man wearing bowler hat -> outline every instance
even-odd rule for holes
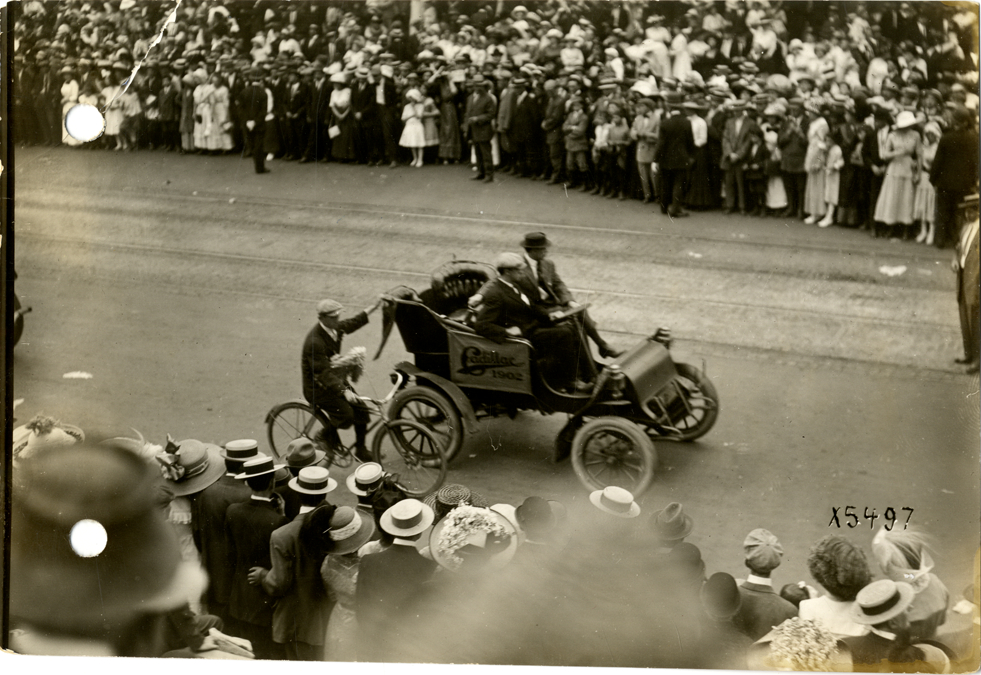
[[[366,444],[366,431],[369,418],[366,408],[344,379],[335,374],[331,364],[331,358],[339,354],[344,335],[354,332],[368,323],[368,316],[380,306],[382,301],[380,296],[375,303],[352,317],[341,321],[340,312],[343,306],[335,300],[327,299],[320,301],[317,306],[318,322],[307,335],[302,350],[301,367],[304,397],[308,402],[326,413],[333,427],[324,431],[325,441],[339,447],[340,441],[335,429],[350,427],[353,423],[356,434],[356,456],[362,461],[370,461]]]
[[[270,537],[275,530],[286,523],[282,510],[282,501],[274,492],[274,473],[284,465],[276,465],[271,457],[261,455],[245,462],[236,478],[246,483],[252,492],[248,500],[229,506],[226,515],[226,531],[228,539],[228,561],[233,567],[229,612],[234,621],[234,629],[231,633],[250,640],[256,659],[282,659],[284,655],[283,647],[272,639],[273,599],[260,588],[250,582],[249,575],[253,567],[271,568]]]
[[[687,117],[681,114],[683,94],[676,92],[669,92],[664,96],[668,106],[668,117],[661,122],[659,139],[655,156],[661,178],[660,192],[661,198],[661,212],[673,218],[684,217],[690,215],[682,209],[682,201],[686,192],[688,171],[693,162],[695,148],[692,127]]]
[[[220,457],[224,460],[225,472],[218,480],[203,490],[192,502],[192,534],[196,545],[201,554],[201,561],[210,579],[205,598],[208,613],[221,617],[234,635],[229,620],[228,604],[231,591],[233,570],[228,565],[228,548],[225,521],[228,508],[233,504],[248,501],[251,492],[247,485],[234,478],[241,472],[244,462],[259,456],[257,441],[250,439],[229,441],[220,453]]]
[[[422,556],[416,547],[417,540],[434,522],[435,514],[432,508],[417,499],[406,499],[398,502],[385,511],[380,519],[380,527],[394,538],[393,545],[382,551],[361,558],[356,594],[356,612],[359,630],[358,660],[398,661],[397,655],[385,651],[386,646],[401,637],[408,624],[405,610],[421,585],[432,577],[437,563]]]
[[[299,514],[291,521],[272,532],[269,543],[271,568],[253,567],[249,573],[249,581],[277,600],[273,614],[272,637],[276,643],[284,645],[287,660],[302,661],[317,661],[322,659],[324,639],[330,606],[319,572],[323,559],[319,559],[300,541],[300,533],[308,513],[325,502],[326,495],[337,487],[337,482],[329,476],[329,469],[319,466],[308,466],[301,469],[289,483],[289,489],[298,494],[301,504]]]

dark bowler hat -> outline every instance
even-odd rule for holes
[[[668,91],[664,96],[667,104],[672,107],[680,107],[684,100],[684,96],[682,93],[674,91]]]
[[[482,73],[477,73],[474,77],[472,81],[472,85],[482,87],[486,86],[490,86],[490,81],[485,78]]]
[[[314,443],[307,438],[301,437],[290,442],[286,451],[285,458],[287,465],[292,468],[306,467],[317,464],[323,460],[326,454],[324,451],[316,449]]]
[[[716,619],[724,619],[734,616],[739,610],[741,603],[739,590],[734,578],[726,573],[714,573],[705,583],[700,592],[702,602],[707,614]]]
[[[539,232],[533,232],[525,235],[524,239],[521,246],[526,249],[540,249],[549,247],[550,243],[545,233]]]

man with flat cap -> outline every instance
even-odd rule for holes
[[[591,390],[591,386],[578,378],[579,373],[588,378],[591,371],[590,355],[580,348],[581,341],[577,329],[570,322],[553,324],[553,319],[558,312],[550,313],[527,295],[527,267],[521,255],[508,252],[497,257],[496,265],[499,276],[483,289],[483,301],[478,310],[474,327],[477,333],[501,344],[509,337],[524,337],[533,344],[542,365],[543,377],[551,386],[573,392],[585,392]]]
[[[741,601],[739,610],[733,619],[733,623],[739,631],[756,641],[787,619],[797,616],[797,608],[774,591],[771,575],[772,570],[780,565],[783,554],[782,546],[774,535],[767,530],[759,528],[750,532],[744,541],[745,564],[750,571],[748,578],[739,585],[739,593]]]
[[[308,334],[303,345],[301,364],[304,397],[312,405],[319,408],[327,414],[334,428],[325,431],[326,441],[339,445],[340,441],[335,429],[354,426],[356,435],[356,455],[363,461],[370,461],[366,443],[366,432],[369,419],[368,412],[346,381],[335,373],[331,364],[331,358],[339,354],[344,335],[354,332],[368,323],[368,316],[382,304],[382,296],[376,302],[352,317],[340,320],[341,304],[331,299],[322,300],[317,304],[318,323]]]

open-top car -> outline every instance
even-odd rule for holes
[[[468,434],[475,432],[480,418],[534,410],[544,414],[565,413],[569,420],[556,439],[553,457],[558,461],[570,455],[579,479],[592,490],[615,484],[640,495],[651,483],[657,463],[653,438],[691,441],[710,431],[719,413],[718,394],[703,370],[671,359],[669,332],[661,328],[607,364],[595,363],[596,375],[591,391],[570,393],[556,389],[542,377],[535,348],[526,338],[512,337],[499,344],[478,334],[471,325],[467,301],[485,282],[497,275],[493,267],[482,263],[455,260],[433,273],[431,286],[420,293],[402,286],[389,292],[381,351],[392,325],[396,325],[413,362],[400,362],[394,367],[406,384],[390,402],[389,417],[417,421],[436,433],[449,460],[457,456]],[[564,320],[575,321],[582,308],[568,312]]]

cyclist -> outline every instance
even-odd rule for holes
[[[336,430],[349,428],[353,424],[356,437],[355,456],[361,461],[371,461],[365,441],[369,416],[367,408],[360,400],[343,375],[332,368],[331,359],[340,352],[343,336],[356,331],[368,323],[368,316],[382,305],[383,297],[379,296],[375,303],[350,318],[340,320],[341,304],[331,299],[321,300],[317,305],[318,324],[311,329],[304,341],[301,364],[304,398],[313,406],[325,412],[332,427],[323,431],[323,440],[335,448],[340,447],[340,440]]]

